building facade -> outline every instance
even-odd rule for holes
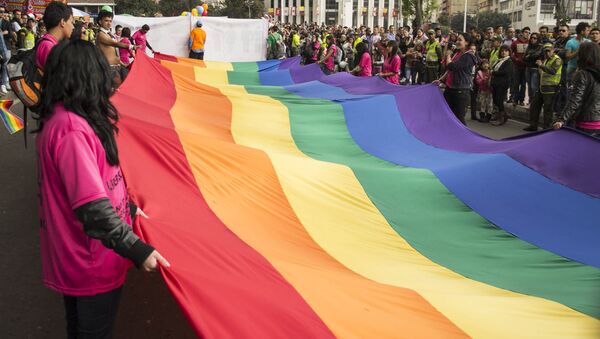
[[[515,28],[520,28],[529,27],[533,30],[537,30],[540,26],[549,26],[551,31],[556,24],[555,14],[556,0],[499,0],[498,12],[504,13],[508,14]],[[574,27],[580,22],[584,21],[590,23],[598,21],[598,7],[600,4],[600,0],[569,0],[565,2],[567,9],[567,14],[571,19],[569,26]]]
[[[467,6],[467,13],[470,15],[476,13],[479,8],[479,4],[481,0],[445,0],[441,0],[440,5],[439,12],[443,14],[452,15],[459,13],[464,13],[465,9],[465,1]]]
[[[331,25],[336,24],[351,27],[357,27],[363,25],[369,26],[367,27],[398,25],[400,17],[401,0],[265,0],[264,4],[270,16],[279,21],[285,23],[314,23]]]

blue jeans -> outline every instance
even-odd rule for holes
[[[11,57],[11,53],[10,50],[5,50],[0,52],[4,60],[4,61],[1,65],[1,79],[0,81],[2,85],[7,86],[9,83],[9,79],[7,70],[7,66],[9,61]]]
[[[539,70],[536,68],[528,68],[530,67],[526,68],[526,80],[528,88],[528,96],[530,104],[534,99],[535,95],[535,93],[539,91]]]

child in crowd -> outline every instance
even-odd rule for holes
[[[489,60],[485,59],[481,62],[480,68],[476,75],[476,82],[478,89],[478,95],[477,99],[480,110],[479,122],[489,122],[492,116],[493,107],[492,94],[492,90],[490,84],[491,76]]]

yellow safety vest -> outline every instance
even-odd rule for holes
[[[500,48],[495,48],[497,49],[492,49],[490,53],[490,56],[489,60],[490,66],[493,66],[495,62],[499,59],[499,54]]]
[[[27,31],[27,32],[24,43],[24,47],[29,50],[29,49],[33,49],[35,45],[35,36],[33,32],[29,31]]]
[[[436,50],[439,45],[439,43],[436,39],[432,44],[430,40],[427,40],[426,45],[426,61],[429,62],[436,62],[440,59],[438,59],[438,55]]]
[[[555,74],[551,74],[546,72],[540,68],[540,91],[544,94],[548,94],[555,93],[555,91],[547,92],[542,92],[542,86],[556,86],[560,84],[561,78],[562,69],[562,65]],[[544,67],[551,68],[557,60],[560,60],[560,57],[558,55],[554,55],[551,59],[544,61]]]

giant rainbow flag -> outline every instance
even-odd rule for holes
[[[396,87],[378,78],[357,78],[347,74],[324,76],[316,65],[301,66],[297,59],[248,63],[205,62],[164,56],[159,61],[140,55],[114,100],[121,114],[119,142],[123,168],[132,197],[151,218],[136,224],[136,230],[168,259],[173,267],[161,270],[167,285],[199,336],[221,338],[600,338],[600,142],[568,129],[499,141],[490,140],[465,128],[455,119],[435,86]]]

